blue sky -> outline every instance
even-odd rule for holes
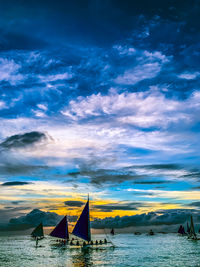
[[[24,213],[34,208],[40,208],[46,211],[55,211],[61,214],[68,212],[74,215],[80,208],[75,211],[66,206],[65,201],[72,199],[79,201],[86,199],[89,191],[93,202],[94,217],[133,215],[163,209],[198,209],[200,182],[199,178],[200,170],[199,164],[200,94],[199,85],[200,39],[198,14],[200,9],[199,1],[166,1],[162,3],[155,1],[77,1],[42,1],[1,1],[0,20],[0,146],[0,180],[2,185],[0,203],[1,211],[7,219]],[[113,205],[106,208],[101,205]]]

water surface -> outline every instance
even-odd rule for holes
[[[58,267],[63,267],[102,266],[115,266],[126,267],[130,266],[141,267],[160,267],[164,266],[181,267],[187,266],[188,267],[200,266],[200,241],[192,241],[187,239],[187,237],[181,237],[174,234],[158,234],[154,236],[150,236],[144,235],[136,236],[132,234],[119,234],[111,238],[117,248],[113,249],[101,249],[84,252],[80,249],[75,249],[55,248],[50,245],[52,238],[48,236],[39,243],[42,247],[35,248],[35,242],[28,236],[0,236],[0,266],[5,267],[15,266],[16,267],[35,267],[39,266]],[[97,235],[93,238],[104,239],[105,235]]]

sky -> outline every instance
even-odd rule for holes
[[[91,218],[104,225],[107,216],[111,220],[117,220],[118,226],[128,226],[124,222],[131,221],[130,225],[135,224],[135,218],[144,218],[145,214],[152,214],[166,223],[175,220],[175,216],[196,213],[199,217],[200,197],[200,147],[199,143],[200,121],[200,68],[200,23],[199,19],[200,1],[159,1],[103,0],[48,1],[0,0],[0,139],[0,216],[2,222],[7,222],[11,219],[39,209],[45,212],[54,212],[60,215],[78,216],[90,193]]]

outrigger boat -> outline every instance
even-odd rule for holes
[[[67,216],[65,216],[49,235],[53,237],[59,238],[58,243],[53,245],[60,246],[67,246],[67,248],[84,248],[82,249],[104,247],[110,245],[109,247],[114,247],[114,245],[110,240],[109,242],[106,238],[103,240],[99,240],[93,241],[91,238],[90,216],[89,213],[89,197],[88,195],[88,200],[76,224],[71,234],[75,236],[76,238],[77,239],[73,238],[69,241],[69,234],[68,229]]]

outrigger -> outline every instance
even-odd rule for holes
[[[89,197],[88,195],[88,200],[71,234],[78,238],[78,239],[73,238],[69,241],[69,236],[68,227],[67,216],[65,216],[50,234],[50,236],[58,238],[57,243],[52,245],[59,246],[67,246],[67,248],[81,248],[83,249],[103,247],[115,247],[113,243],[109,240],[109,242],[106,238],[103,240],[97,240],[93,241],[91,238],[91,234],[89,204]]]

